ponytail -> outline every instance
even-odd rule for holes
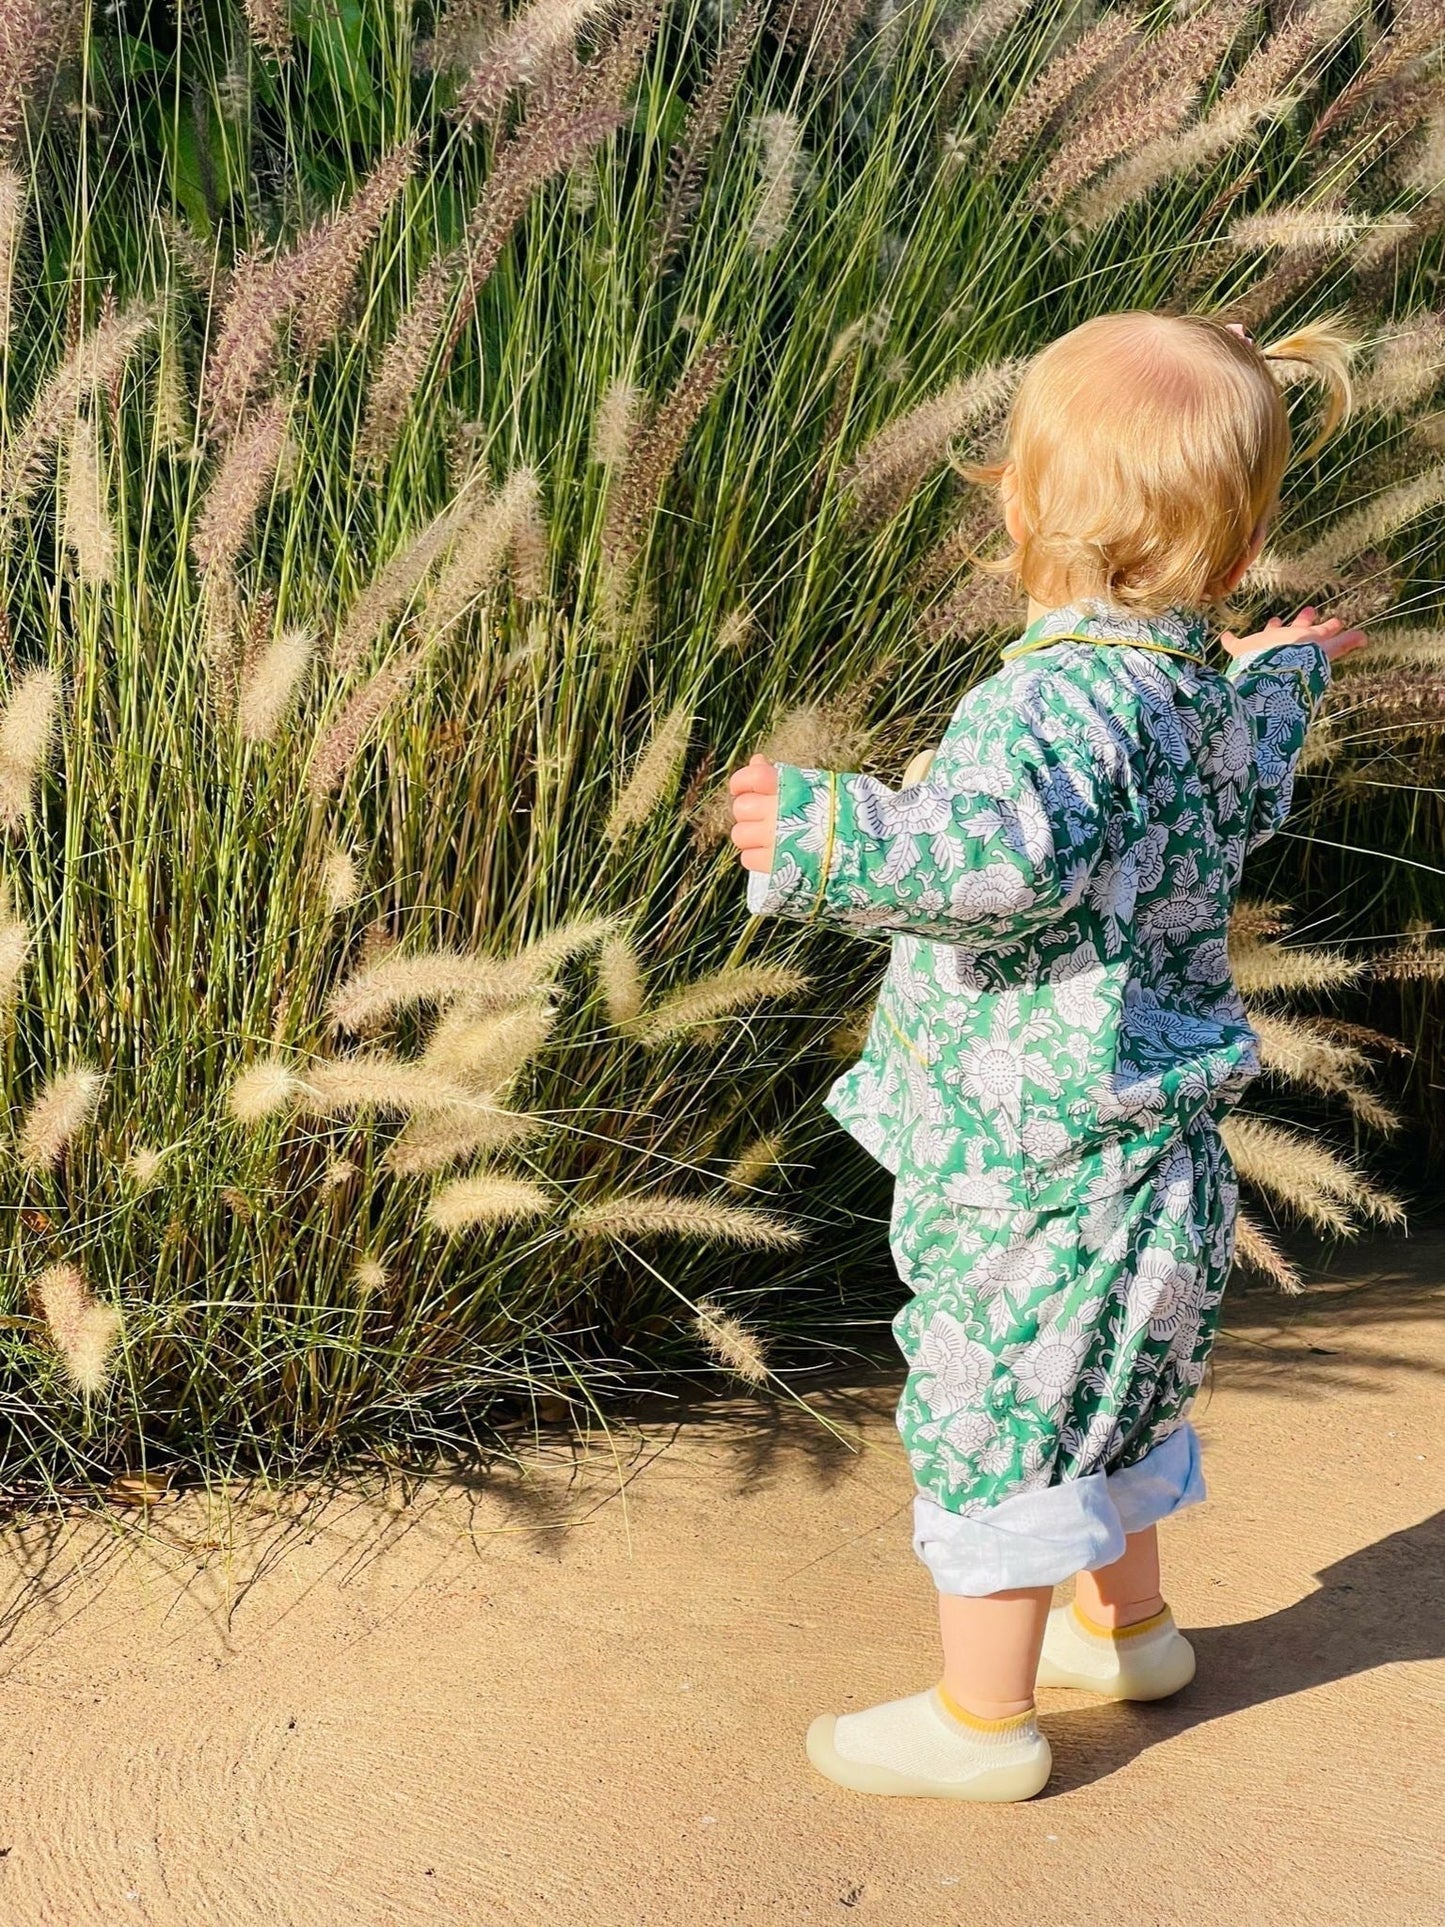
[[[1304,454],[1313,455],[1349,417],[1353,404],[1351,363],[1360,343],[1346,328],[1342,316],[1334,315],[1309,323],[1278,341],[1260,347],[1259,351],[1270,366],[1271,375],[1282,387],[1300,378],[1316,380],[1325,391],[1325,402],[1319,430]]]

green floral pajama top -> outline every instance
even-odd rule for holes
[[[1091,604],[1050,612],[1006,650],[1002,668],[963,697],[924,780],[896,792],[870,776],[779,766],[779,822],[771,874],[749,879],[752,910],[892,935],[890,963],[861,1060],[830,1089],[826,1107],[896,1178],[892,1247],[912,1297],[894,1322],[910,1370],[898,1419],[920,1489],[953,1512],[974,1513],[1016,1493],[1134,1464],[1182,1423],[1209,1353],[1232,1246],[1234,1181],[1214,1126],[1258,1068],[1257,1046],[1229,972],[1226,934],[1246,854],[1281,825],[1289,809],[1295,762],[1331,672],[1319,645],[1292,643],[1251,656],[1222,676],[1207,665],[1204,621],[1181,612],[1147,620]]]

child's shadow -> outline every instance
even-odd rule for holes
[[[1445,1659],[1445,1510],[1417,1524],[1354,1552],[1319,1573],[1320,1588],[1295,1604],[1258,1619],[1210,1628],[1185,1628],[1199,1658],[1196,1680],[1175,1698],[1155,1705],[1125,1706],[1098,1703],[1050,1713],[1047,1699],[1041,1709],[1057,1759],[1049,1794],[1061,1793],[1111,1774],[1151,1746],[1211,1720],[1393,1663]]]

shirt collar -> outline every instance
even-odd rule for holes
[[[1205,617],[1194,611],[1172,610],[1144,618],[1099,602],[1084,602],[1049,611],[1027,627],[1020,639],[1007,645],[1002,653],[1005,660],[1061,640],[1133,646],[1187,658],[1203,666],[1207,663],[1209,628]]]

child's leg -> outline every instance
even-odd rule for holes
[[[1035,1678],[1052,1596],[1050,1587],[1031,1587],[977,1597],[940,1593],[938,1597],[943,1656],[943,1689],[956,1706],[981,1720],[998,1720],[1026,1713],[1033,1707]]]
[[[1157,1528],[1153,1526],[1128,1534],[1124,1556],[1107,1567],[1078,1575],[1074,1601],[1080,1613],[1097,1626],[1112,1629],[1126,1628],[1158,1615],[1165,1608],[1161,1587]]]

